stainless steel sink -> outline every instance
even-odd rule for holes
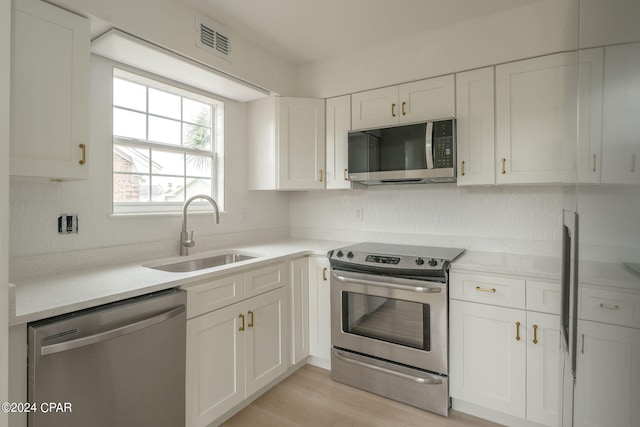
[[[186,261],[154,266],[147,265],[148,268],[170,272],[188,272],[220,266],[256,258],[256,256],[237,253],[227,253],[218,255]]]

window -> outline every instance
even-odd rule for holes
[[[224,105],[221,101],[150,78],[114,68],[113,79],[113,199],[114,213],[175,212],[180,210],[185,200],[196,194],[205,194],[214,197],[222,211],[223,207],[223,123]]]

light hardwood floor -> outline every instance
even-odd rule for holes
[[[310,365],[306,365],[223,424],[224,427],[242,427],[246,426],[267,427],[290,427],[294,426],[315,427],[333,426],[338,427],[401,427],[493,427],[499,425],[474,417],[453,411],[448,418],[443,417],[351,387],[331,380],[329,371]]]

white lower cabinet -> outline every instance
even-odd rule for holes
[[[574,420],[576,426],[585,426],[594,427],[598,426],[635,427],[640,425],[640,330],[631,328],[579,320],[578,327],[577,380],[574,402],[576,416]]]
[[[537,423],[553,427],[558,425],[561,351],[559,309],[559,284],[506,275],[490,275],[455,271],[450,274],[450,392],[452,398],[495,412],[493,421],[501,423],[527,425]],[[515,418],[507,419],[504,414]]]
[[[187,427],[207,426],[250,396],[283,374],[288,369],[289,355],[290,316],[288,288],[283,286],[279,288],[187,320],[186,417]]]
[[[560,367],[561,347],[559,323],[559,316],[541,313],[527,312],[527,358],[526,363],[527,367],[526,390],[527,400],[526,419],[550,426],[556,426],[558,422],[559,410],[559,395],[561,374]]]
[[[309,349],[311,358],[310,362],[326,368],[330,368],[331,353],[331,334],[330,289],[330,265],[329,260],[325,257],[309,257],[310,270],[309,275],[309,338],[310,344]]]
[[[291,267],[292,271],[291,278],[290,294],[291,298],[291,315],[292,320],[291,328],[292,334],[291,351],[292,349],[291,360],[292,364],[298,363],[305,359],[310,354],[309,325],[309,283],[310,279],[309,272],[309,257],[292,260]]]
[[[451,365],[450,392],[452,397],[518,417],[524,418],[526,414],[525,384],[526,376],[526,331],[524,326],[525,316],[524,311],[475,303],[452,300],[450,304],[450,361]],[[517,338],[517,322],[521,322],[519,340]]]

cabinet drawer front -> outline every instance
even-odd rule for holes
[[[242,300],[244,297],[243,274],[239,274],[214,280],[202,282],[196,284],[185,288],[187,291],[187,319],[192,318]]]
[[[640,295],[600,290],[599,289],[583,288],[581,293],[580,310],[579,318],[593,321],[640,328]]]
[[[273,265],[246,273],[244,274],[245,286],[245,297],[247,298],[264,293],[283,286],[288,283],[288,275],[286,265],[285,263]]]
[[[526,282],[526,310],[536,311],[553,314],[560,314],[561,294],[560,284],[551,282],[543,282],[528,280]]]
[[[525,281],[521,279],[487,276],[452,272],[450,276],[450,292],[451,298],[456,299],[508,307],[525,309]]]

